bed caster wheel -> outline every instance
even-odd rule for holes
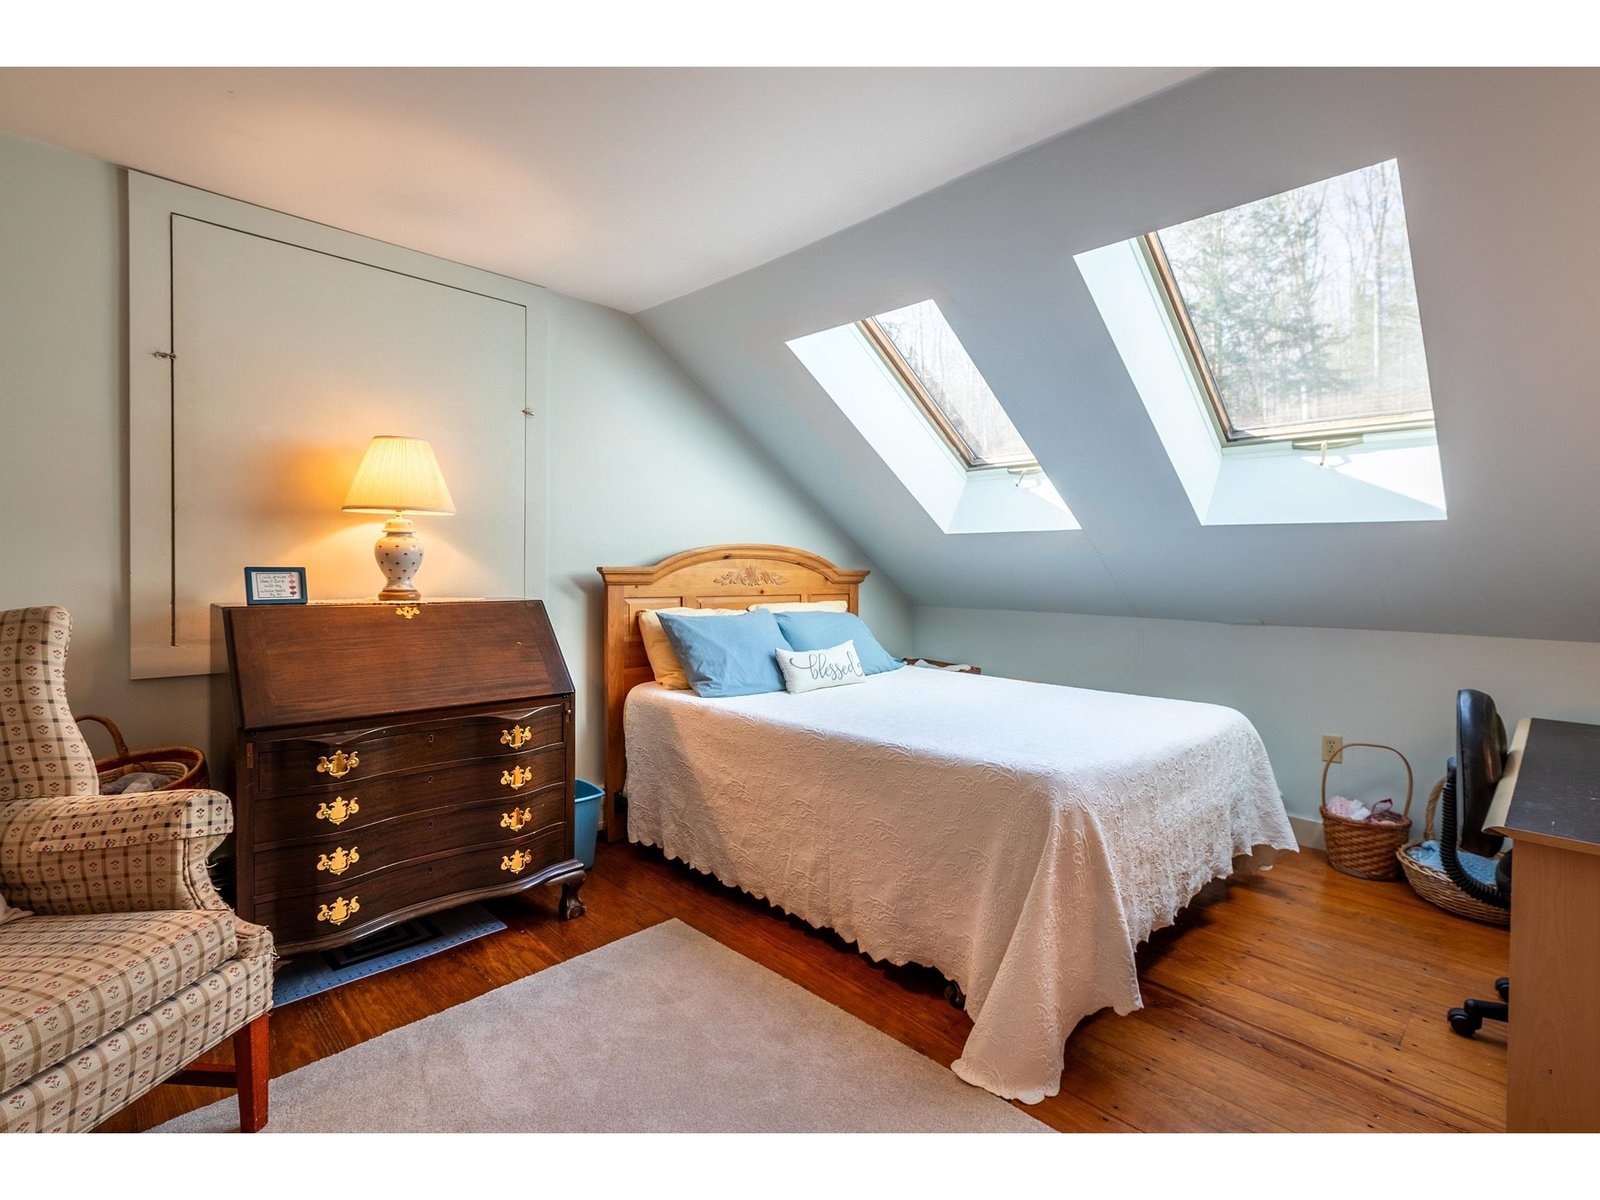
[[[944,997],[953,1007],[964,1010],[966,1002],[966,995],[955,981],[948,981],[944,990]]]
[[[1457,1035],[1467,1038],[1473,1037],[1482,1027],[1482,1018],[1469,1012],[1463,1008],[1458,1007],[1448,1010],[1448,1020],[1451,1028]]]
[[[1495,990],[1501,1001],[1509,1002],[1510,980],[1508,977],[1500,977],[1495,982]]]

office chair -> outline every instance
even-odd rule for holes
[[[1440,847],[1442,865],[1451,882],[1468,895],[1488,905],[1510,909],[1512,854],[1510,850],[1498,860],[1492,885],[1475,879],[1460,861],[1460,850],[1490,858],[1498,852],[1505,839],[1484,829],[1494,792],[1503,774],[1507,755],[1506,731],[1493,700],[1485,693],[1465,688],[1457,693],[1456,756],[1450,759],[1440,800],[1442,819]],[[1508,1021],[1510,981],[1503,976],[1494,983],[1499,1001],[1467,999],[1462,1006],[1450,1009],[1447,1018],[1454,1033],[1471,1038],[1486,1020]]]

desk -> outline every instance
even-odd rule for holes
[[[1511,937],[1511,1021],[1509,1028],[1507,1127],[1509,1132],[1600,1131],[1600,726],[1541,719],[1524,719],[1518,726],[1485,826],[1515,840]]]

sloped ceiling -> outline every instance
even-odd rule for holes
[[[643,322],[911,597],[920,604],[1600,641],[1600,416],[1594,352],[1600,248],[1600,142],[1581,133],[1600,109],[1600,71],[1242,70],[1208,74],[756,269],[641,314]],[[1071,258],[1075,253],[1389,158],[1399,158],[1447,490],[1449,520],[1431,523],[1205,527],[1199,525]],[[788,339],[928,297],[935,298],[1083,526],[1079,532],[944,535],[784,346]]]
[[[1016,151],[1193,76],[1193,68],[865,68],[859,69],[527,68],[0,69],[0,130],[632,311],[756,266]]]

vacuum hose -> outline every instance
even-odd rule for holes
[[[1458,817],[1455,791],[1457,775],[1456,762],[1451,760],[1440,798],[1442,817],[1440,844],[1441,859],[1445,871],[1452,883],[1471,898],[1495,907],[1509,909],[1511,905],[1509,892],[1496,885],[1481,883],[1470,875],[1460,862],[1458,850]]]

